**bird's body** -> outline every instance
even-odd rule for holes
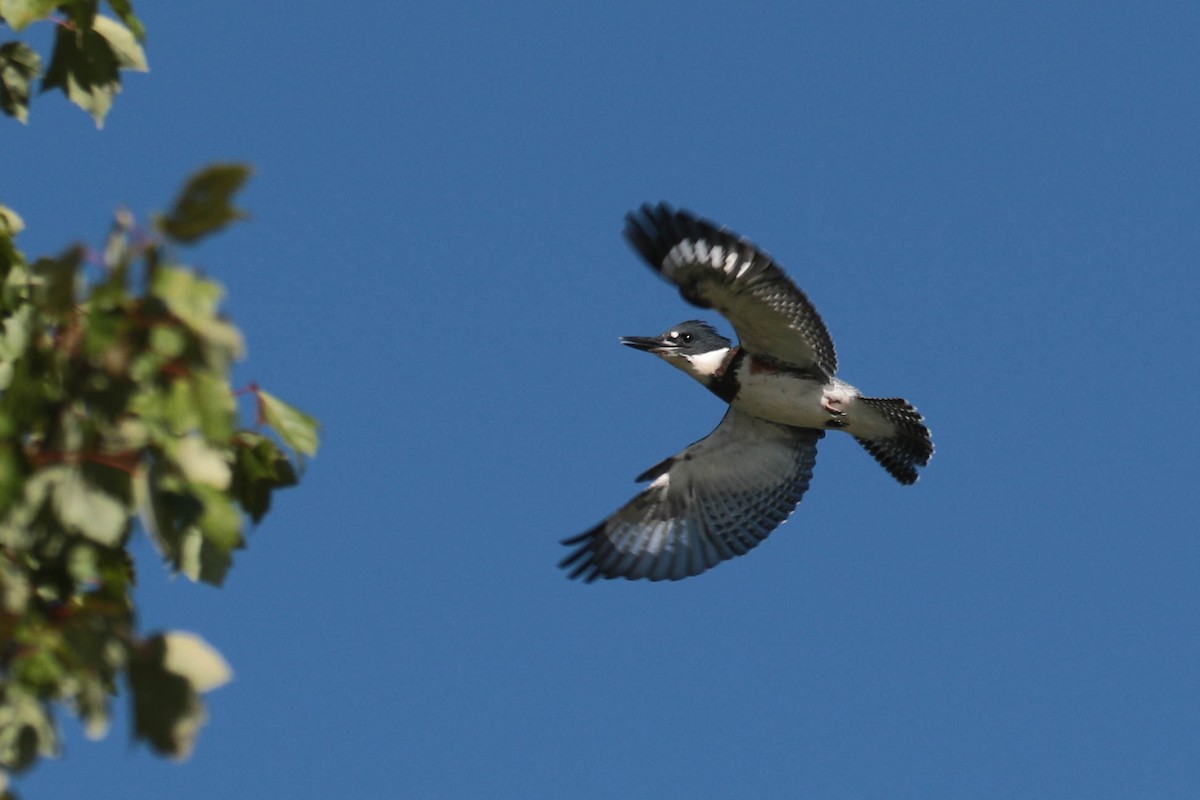
[[[690,375],[731,406],[720,424],[709,436],[638,476],[652,482],[643,492],[591,531],[563,542],[576,548],[560,565],[573,568],[572,577],[682,579],[755,547],[793,511],[809,485],[818,441],[827,429],[849,432],[902,484],[915,483],[917,467],[926,465],[934,451],[929,432],[916,408],[901,398],[869,398],[835,376],[838,362],[831,338],[812,304],[775,263],[752,244],[723,229],[663,204],[627,216],[626,238],[653,268],[678,286],[683,297],[697,306],[715,308],[730,319],[741,340],[737,346],[701,320],[688,320],[656,337],[624,337],[621,343],[654,354]]]

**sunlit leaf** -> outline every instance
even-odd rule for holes
[[[0,205],[0,232],[7,238],[14,236],[24,230],[25,224],[23,220],[18,213],[6,206]]]
[[[218,652],[197,635],[183,632],[171,632],[151,637],[140,646],[130,667],[130,681],[134,695],[135,732],[139,737],[147,739],[157,751],[182,760],[190,756],[199,729],[207,719],[199,694],[221,686],[230,680],[232,673],[228,665]]]
[[[54,10],[60,0],[0,0],[0,16],[15,30],[19,31],[30,24],[48,17]]]
[[[0,323],[0,392],[8,389],[14,374],[13,365],[25,352],[30,343],[33,332],[34,309],[30,304],[24,304]]]
[[[18,685],[6,680],[0,680],[0,763],[15,772],[25,769],[39,756],[52,756],[58,753],[58,741],[54,726],[46,708],[33,696]]]
[[[293,407],[267,392],[261,390],[257,392],[265,422],[276,431],[286,444],[298,452],[310,456],[315,455],[319,444],[319,424],[316,419]]]
[[[200,430],[209,442],[225,444],[231,438],[236,421],[236,401],[227,379],[222,380],[207,370],[200,370],[190,375],[189,386],[199,417]]]
[[[88,542],[81,541],[69,550],[66,566],[69,574],[76,583],[85,584],[94,583],[98,579],[100,572],[96,547]]]
[[[54,498],[57,514],[64,525],[103,545],[114,546],[119,543],[127,527],[128,515],[124,504],[109,494],[94,486],[85,479],[80,469],[70,469],[57,487]]]
[[[198,635],[180,630],[163,634],[166,646],[164,665],[166,669],[187,679],[194,690],[203,693],[217,688],[229,682],[232,677],[232,670],[219,652]]]
[[[183,438],[179,444],[176,455],[180,467],[188,480],[223,490],[229,486],[231,475],[230,465],[223,454],[210,446],[198,435],[190,435]]]
[[[120,68],[134,71],[147,72],[149,68],[144,51],[133,32],[124,25],[117,21],[98,14],[93,21],[93,30],[108,42],[117,63]]]
[[[109,705],[109,695],[103,682],[90,673],[81,682],[77,700],[79,713],[84,722],[85,735],[93,741],[101,739],[107,734],[111,717]]]
[[[164,301],[173,313],[204,339],[206,344],[223,352],[230,358],[240,358],[245,347],[240,332],[219,316],[219,302],[225,293],[219,283],[199,277],[189,269],[163,265],[156,271],[151,291]]]
[[[109,4],[125,24],[133,33],[139,41],[145,41],[145,29],[138,17],[134,15],[131,3],[127,0],[109,0]]]
[[[31,578],[22,568],[9,559],[0,559],[0,608],[5,613],[11,615],[19,615],[24,613],[28,605],[31,594]]]

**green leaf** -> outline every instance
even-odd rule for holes
[[[33,81],[41,74],[42,64],[40,55],[22,42],[8,42],[0,46],[0,109],[24,123],[28,120],[28,106]]]
[[[232,563],[232,553],[243,546],[242,517],[228,493],[202,483],[188,482],[156,466],[134,481],[135,494],[142,512],[142,522],[167,562],[192,580],[221,586]]]
[[[158,635],[148,639],[137,648],[129,666],[129,682],[133,693],[134,733],[137,738],[147,740],[159,753],[181,760],[187,758],[193,750],[199,727],[207,720],[204,707],[189,679],[167,668],[167,640],[163,635]]]
[[[162,556],[174,569],[183,571],[185,557],[185,530],[190,530],[204,511],[202,503],[184,490],[182,479],[169,473],[158,463],[147,469],[139,470],[133,482],[134,496],[140,512],[143,525]],[[194,579],[198,579],[199,567],[197,562]]]
[[[142,72],[149,72],[148,64],[144,51],[134,33],[121,23],[102,15],[97,15],[93,21],[93,30],[107,41],[115,58],[119,68]]]
[[[71,24],[79,31],[90,31],[93,20],[98,13],[100,0],[69,0],[65,2],[60,1],[57,9],[66,14]]]
[[[192,752],[199,729],[208,718],[199,695],[227,683],[233,673],[218,652],[197,635],[181,632],[172,632],[151,637],[139,647],[130,666],[130,683],[133,688],[135,735],[148,740],[159,752],[177,759],[186,759]]]
[[[121,88],[118,57],[106,38],[93,30],[71,30],[64,26],[58,26],[51,62],[42,83],[42,92],[59,87],[71,101],[92,115],[98,128],[103,126],[103,121]]]
[[[180,326],[170,323],[154,325],[150,330],[150,343],[151,349],[166,359],[175,358],[183,353],[187,342],[184,332]]]
[[[0,545],[17,550],[30,548],[33,540],[40,534],[36,523],[48,499],[56,493],[59,486],[65,479],[71,467],[64,465],[55,465],[40,469],[27,476],[23,482],[20,499],[6,509],[6,513],[0,516]]]
[[[94,741],[102,739],[108,732],[111,714],[109,705],[109,695],[105,681],[98,678],[94,672],[89,671],[80,677],[80,688],[75,700],[79,715],[85,724],[85,736]]]
[[[33,273],[43,279],[44,309],[61,314],[73,311],[76,303],[78,287],[78,276],[83,257],[83,250],[81,246],[74,246],[57,258],[39,258],[32,266]]]
[[[200,436],[192,434],[183,438],[176,451],[176,459],[186,479],[192,482],[199,483],[221,490],[228,488],[231,477],[230,465],[222,452],[210,446]]]
[[[128,513],[124,504],[112,496],[88,482],[80,469],[71,469],[57,486],[53,497],[56,512],[63,525],[105,546],[117,546],[128,527]]]
[[[270,427],[276,431],[284,442],[299,453],[310,456],[315,456],[319,443],[319,424],[316,419],[285,403],[276,397],[262,390],[258,390],[257,394],[264,420]]]
[[[0,393],[9,388],[14,377],[14,363],[24,355],[32,338],[34,311],[32,304],[23,304],[0,323]]]
[[[83,584],[96,583],[99,579],[100,573],[99,560],[96,545],[79,539],[76,544],[69,549],[66,561],[67,572],[76,583]]]
[[[15,30],[19,31],[30,24],[48,17],[52,14],[56,6],[62,0],[0,0],[0,16]]]
[[[207,370],[199,370],[192,374],[188,382],[195,406],[198,412],[200,429],[206,439],[213,444],[227,444],[232,436],[237,412],[236,401],[227,380],[222,380]]]
[[[10,238],[24,230],[25,225],[23,219],[15,211],[8,207],[0,205],[0,231],[4,236],[4,238]]]
[[[248,432],[240,432],[235,451],[235,461],[231,491],[254,522],[259,522],[269,510],[273,490],[295,485],[298,479],[293,465],[275,442],[264,436]]]
[[[247,165],[229,163],[212,165],[191,177],[176,200],[173,208],[159,223],[162,231],[173,240],[184,243],[192,243],[210,234],[220,230],[233,221],[245,218],[245,213],[231,205],[233,197],[253,172]]]
[[[232,553],[244,546],[242,531],[243,519],[237,508],[227,494],[202,484],[190,484],[204,506],[204,512],[197,523],[203,538],[197,553],[199,557],[198,572],[193,578],[215,585],[221,585],[232,562]]]
[[[29,573],[20,567],[9,558],[0,558],[0,607],[6,615],[22,615],[26,612],[31,596],[31,579]]]
[[[120,18],[131,30],[139,41],[145,41],[145,29],[138,17],[134,15],[131,3],[127,0],[109,0],[109,5]]]
[[[151,292],[161,299],[174,314],[204,339],[206,344],[224,354],[226,359],[238,358],[244,353],[244,345],[240,332],[232,325],[219,317],[218,307],[224,291],[219,283],[201,278],[189,269],[163,265],[155,271]]]
[[[192,483],[192,488],[204,506],[204,512],[197,523],[204,534],[204,541],[209,543],[223,553],[231,553],[242,546],[241,527],[241,516],[227,494],[202,483]]]
[[[17,773],[28,767],[40,756],[55,756],[58,751],[58,742],[53,723],[45,706],[16,683],[0,679],[0,767]]]
[[[173,631],[162,635],[166,645],[163,665],[165,669],[185,678],[196,692],[205,693],[228,683],[232,677],[232,670],[219,652],[198,635],[181,631]]]

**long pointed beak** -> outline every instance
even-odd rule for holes
[[[657,353],[667,349],[671,346],[660,337],[639,337],[631,336],[629,337],[620,337],[621,344],[646,352]]]

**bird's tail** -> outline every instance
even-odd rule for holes
[[[849,430],[864,448],[900,483],[908,485],[916,482],[918,478],[917,467],[926,467],[934,451],[930,430],[924,425],[924,418],[911,403],[901,398],[876,398],[860,397],[855,399],[862,407],[854,409],[856,418]]]

